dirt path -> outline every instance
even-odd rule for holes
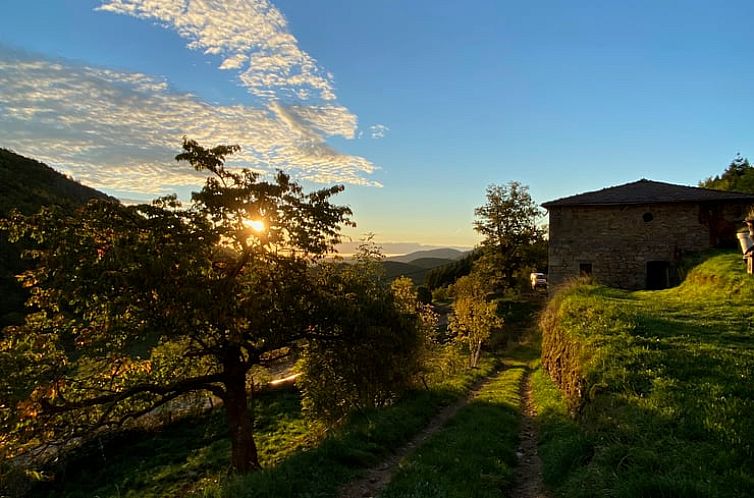
[[[378,465],[367,470],[363,477],[347,484],[340,489],[339,498],[369,498],[377,496],[384,487],[389,483],[401,460],[410,455],[431,436],[443,427],[448,420],[455,416],[457,412],[479,393],[483,386],[497,375],[500,371],[496,371],[475,383],[468,394],[462,399],[444,408],[431,420],[427,426],[410,441],[385,460]]]
[[[515,472],[514,487],[511,491],[510,498],[549,498],[549,494],[545,490],[542,478],[542,465],[537,450],[537,443],[538,439],[534,419],[536,415],[532,397],[532,387],[531,372],[527,372],[522,380],[520,389],[522,404],[522,420],[520,432],[520,441],[517,453],[519,464]]]

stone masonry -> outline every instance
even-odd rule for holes
[[[696,202],[663,202],[660,198],[653,202],[600,205],[568,205],[568,202],[554,201],[545,205],[549,212],[549,281],[551,289],[584,273],[590,273],[599,283],[612,287],[628,289],[643,289],[656,284],[657,275],[648,276],[648,272],[666,272],[657,288],[674,284],[675,264],[686,254],[716,247],[736,246],[735,232],[753,199],[749,198]]]

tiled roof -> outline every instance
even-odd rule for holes
[[[754,194],[714,190],[687,186],[678,185],[642,179],[638,181],[550,201],[541,205],[545,208],[572,206],[602,206],[670,203],[692,203],[710,201],[748,201],[754,203]]]

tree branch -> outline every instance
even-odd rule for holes
[[[224,396],[224,390],[218,386],[212,384],[223,380],[221,374],[212,374],[181,380],[170,384],[164,385],[145,383],[135,385],[130,388],[120,392],[95,397],[61,404],[53,404],[46,399],[39,400],[44,413],[49,414],[65,413],[74,410],[111,403],[117,403],[139,394],[148,393],[164,396],[174,394],[180,394],[205,389],[220,397]]]

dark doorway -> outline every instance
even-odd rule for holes
[[[592,275],[592,264],[590,263],[580,263],[579,266],[579,273],[581,277],[589,276]]]
[[[649,290],[658,290],[670,287],[670,263],[665,261],[651,261],[647,263],[647,267],[646,288]]]

